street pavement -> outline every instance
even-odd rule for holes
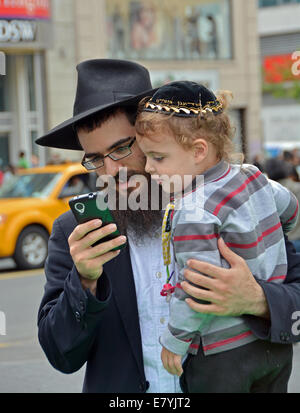
[[[81,393],[85,367],[71,375],[66,375],[59,372],[50,365],[40,347],[37,337],[37,312],[42,297],[45,280],[43,270],[39,270],[23,272],[16,272],[13,262],[9,260],[0,260],[0,312],[4,312],[6,320],[6,335],[0,335],[0,393]],[[300,393],[300,343],[294,346],[294,361],[292,375],[289,386],[289,393]]]
[[[84,367],[78,372],[71,375],[62,374],[51,366],[45,356],[38,342],[37,333],[37,315],[40,302],[42,297],[45,280],[43,270],[18,273],[14,272],[14,266],[5,264],[13,271],[4,274],[0,269],[0,311],[5,313],[6,319],[6,336],[0,336],[0,393],[80,393],[82,389]]]

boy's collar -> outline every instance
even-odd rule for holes
[[[231,169],[231,165],[227,162],[223,160],[219,162],[211,168],[206,171],[202,174],[203,180],[201,180],[200,186],[204,184],[205,185],[212,182],[216,182],[226,177],[230,171]],[[181,192],[180,198],[184,197],[195,191],[196,191],[199,186],[199,178],[198,180],[196,176],[190,185]],[[173,201],[175,198],[179,198],[179,196],[173,197],[172,198]]]

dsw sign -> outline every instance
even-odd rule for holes
[[[20,21],[14,20],[12,21],[0,20],[0,42],[11,42],[15,43],[20,42],[27,42],[34,41],[36,37],[36,23],[28,21]]]

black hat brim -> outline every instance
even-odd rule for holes
[[[147,96],[151,97],[155,92],[158,89],[156,88],[144,92],[138,95],[133,96],[129,98],[112,103],[95,107],[89,110],[79,114],[65,121],[54,128],[41,137],[36,140],[35,143],[41,146],[61,149],[76,150],[83,150],[77,138],[74,126],[77,122],[89,117],[90,116],[115,107],[120,106],[137,106],[141,99]]]

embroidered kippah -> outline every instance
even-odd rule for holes
[[[153,96],[145,105],[142,111],[155,112],[169,114],[173,113],[176,116],[189,117],[207,113],[220,114],[223,110],[222,105],[211,91],[204,86],[190,81],[175,81],[177,82],[172,82],[159,88]]]

